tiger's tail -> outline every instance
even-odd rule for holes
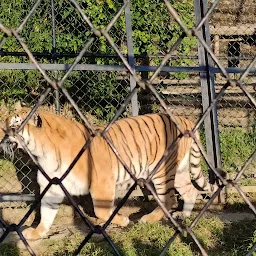
[[[191,147],[190,158],[190,171],[193,181],[194,184],[197,189],[203,191],[211,192],[213,188],[211,185],[204,176],[202,171],[201,168],[200,159],[201,161],[201,153],[194,139]],[[195,134],[198,140],[200,139],[198,132],[195,133],[197,134]]]

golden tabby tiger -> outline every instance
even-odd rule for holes
[[[99,135],[94,137],[89,147],[82,155],[71,171],[63,181],[64,186],[71,195],[84,195],[90,193],[92,198],[96,216],[105,222],[113,211],[114,202],[116,189],[126,189],[133,185],[133,181],[103,137]],[[121,158],[137,178],[147,178],[162,157],[165,151],[180,134],[175,125],[167,114],[151,114],[121,119],[115,122],[108,131],[107,135],[114,145]],[[88,129],[79,123],[49,112],[38,110],[19,134],[27,147],[36,158],[41,166],[50,178],[62,176],[90,136]],[[169,209],[172,205],[176,189],[184,200],[183,214],[189,217],[194,206],[198,192],[191,182],[190,172],[199,186],[206,191],[211,191],[211,187],[202,174],[200,166],[200,153],[196,144],[191,137],[183,137],[168,157],[161,165],[152,179],[157,194],[162,203]],[[25,237],[29,239],[37,239],[45,236],[52,224],[64,196],[62,189],[57,185],[52,185],[43,198],[41,204],[41,221],[36,229],[30,228],[24,231]],[[7,149],[15,145],[22,148],[12,128],[18,128],[31,109],[23,107],[7,119],[3,128],[8,135],[8,139],[3,142],[3,148]],[[165,215],[159,206],[156,209],[141,218],[141,222],[153,222],[159,220]],[[129,222],[128,217],[117,214],[111,222],[122,226],[127,226]],[[185,130],[191,130],[194,126],[193,122],[180,117],[175,117]],[[49,182],[39,170],[37,179],[42,193]],[[200,139],[198,133],[196,133],[197,139]],[[216,190],[216,184],[213,189]]]

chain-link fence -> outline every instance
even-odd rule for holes
[[[31,255],[35,255],[33,248],[23,235],[22,226],[30,220],[33,211],[40,208],[40,202],[53,186],[58,185],[81,221],[87,228],[86,235],[73,253],[78,255],[94,234],[102,234],[116,255],[125,254],[106,231],[113,219],[137,187],[146,188],[164,212],[174,230],[173,235],[168,235],[165,243],[156,253],[164,256],[177,239],[185,239],[185,232],[191,237],[186,241],[196,247],[195,251],[208,256],[199,233],[194,231],[200,220],[216,198],[228,187],[232,187],[256,215],[253,196],[242,191],[241,185],[254,185],[255,165],[253,161],[255,153],[255,61],[255,3],[251,1],[228,2],[215,0],[209,3],[203,0],[173,1],[84,1],[18,1],[2,3],[2,11],[0,15],[1,43],[0,84],[1,110],[1,120],[4,120],[15,107],[16,101],[21,101],[32,107],[30,117],[41,107],[48,111],[56,112],[70,119],[82,122],[91,135],[83,146],[62,177],[51,178],[33,155],[16,151],[12,166],[7,160],[1,160],[0,186],[2,215],[0,219],[2,226],[1,242],[5,241],[7,236],[16,232]],[[63,182],[84,153],[97,136],[101,136],[115,154],[119,162],[130,176],[134,184],[124,194],[112,214],[102,226],[93,224],[70,195]],[[190,222],[181,223],[175,219],[162,202],[152,185],[152,178],[157,170],[173,151],[181,140],[190,137],[195,140],[204,158],[203,169],[209,172],[209,179],[212,184],[216,179],[220,186]],[[165,151],[159,162],[147,177],[138,178],[122,158],[109,135],[109,131],[117,119],[131,115],[144,114],[150,112],[164,112],[168,114],[172,123],[176,125],[180,134]],[[36,168],[44,175],[49,183],[40,194],[36,181]],[[183,116],[195,122],[195,128],[185,132],[177,116]],[[248,255],[252,255],[256,247],[254,239],[246,250]],[[23,216],[13,221],[10,210],[4,213],[5,208],[12,209],[14,215]],[[226,179],[220,175],[221,168],[232,175]],[[202,139],[202,145],[194,134],[199,129]],[[20,132],[27,120],[15,131]],[[98,132],[97,126],[105,127]],[[238,198],[232,198],[233,202],[238,202]],[[24,150],[30,152],[24,144]]]

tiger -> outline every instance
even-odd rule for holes
[[[60,115],[38,109],[19,133],[23,143],[20,143],[14,130],[19,127],[31,109],[23,107],[8,117],[2,130],[7,136],[1,143],[4,150],[14,147],[24,149],[24,143],[46,173],[51,179],[55,177],[60,178],[65,172],[71,163],[91,136],[90,130],[77,121],[70,120]],[[105,128],[101,127],[70,172],[61,183],[72,196],[77,196],[90,194],[92,199],[94,212],[99,220],[106,222],[113,212],[116,190],[128,189],[133,185],[134,181],[100,132]],[[116,121],[111,125],[106,135],[114,146],[120,157],[137,179],[147,179],[163,156],[166,150],[180,134],[180,132],[168,114],[159,113],[122,118]],[[189,136],[183,136],[174,147],[172,151],[162,163],[152,177],[155,192],[163,205],[170,210],[175,201],[177,190],[184,202],[182,213],[185,217],[190,217],[199,191],[192,183],[192,177],[201,190],[212,193],[218,189],[217,184],[210,184],[202,173],[200,163],[201,153],[195,141]],[[59,185],[53,184],[41,200],[41,219],[39,225],[35,228],[30,227],[22,232],[26,239],[39,239],[45,237],[53,222],[65,195]],[[140,222],[149,223],[160,221],[165,215],[159,205],[151,212],[141,217]],[[111,222],[125,228],[129,223],[129,217],[117,213]],[[176,120],[184,130],[193,130],[194,122],[176,115]],[[41,194],[48,184],[48,179],[38,170],[37,179]],[[199,142],[200,138],[197,130],[194,134]]]

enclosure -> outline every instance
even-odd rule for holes
[[[195,131],[200,130],[201,142],[196,140],[203,157],[201,163],[203,171],[211,183],[217,182],[220,188],[211,196],[199,196],[191,219],[177,220],[165,209],[150,183],[150,179],[136,179],[129,168],[125,167],[127,172],[134,178],[134,185],[128,190],[117,191],[116,210],[104,225],[91,216],[92,204],[89,197],[73,198],[66,190],[66,197],[46,239],[34,241],[26,240],[22,234],[23,226],[38,224],[40,202],[46,191],[40,194],[36,179],[37,171],[44,173],[34,157],[20,150],[16,150],[14,159],[10,159],[2,151],[0,162],[0,219],[1,226],[0,255],[176,255],[254,255],[256,248],[255,196],[256,190],[255,152],[256,138],[255,107],[256,75],[256,6],[254,0],[217,0],[213,1],[199,0],[162,1],[152,0],[123,1],[115,0],[26,0],[1,1],[0,24],[0,121],[6,119],[20,102],[32,108],[31,115],[39,108],[62,115],[69,119],[78,121],[86,126],[94,139],[98,125],[106,128],[101,133],[115,153],[115,147],[108,138],[107,131],[117,119],[149,113],[168,113],[182,135],[165,152],[171,154],[174,146],[185,135],[195,139]],[[150,224],[137,223],[143,213],[148,213],[157,205],[163,208],[166,218],[161,222]],[[132,222],[126,229],[109,224],[118,211],[129,216]],[[174,116],[183,116],[193,121],[196,125],[192,131],[183,131]],[[65,191],[61,179],[49,179],[49,186],[57,184]],[[226,177],[220,176],[220,171],[225,171]],[[123,164],[122,160],[116,151],[117,158]],[[66,174],[73,170],[69,167]],[[77,157],[70,166],[77,162]],[[88,147],[87,142],[82,151]]]

